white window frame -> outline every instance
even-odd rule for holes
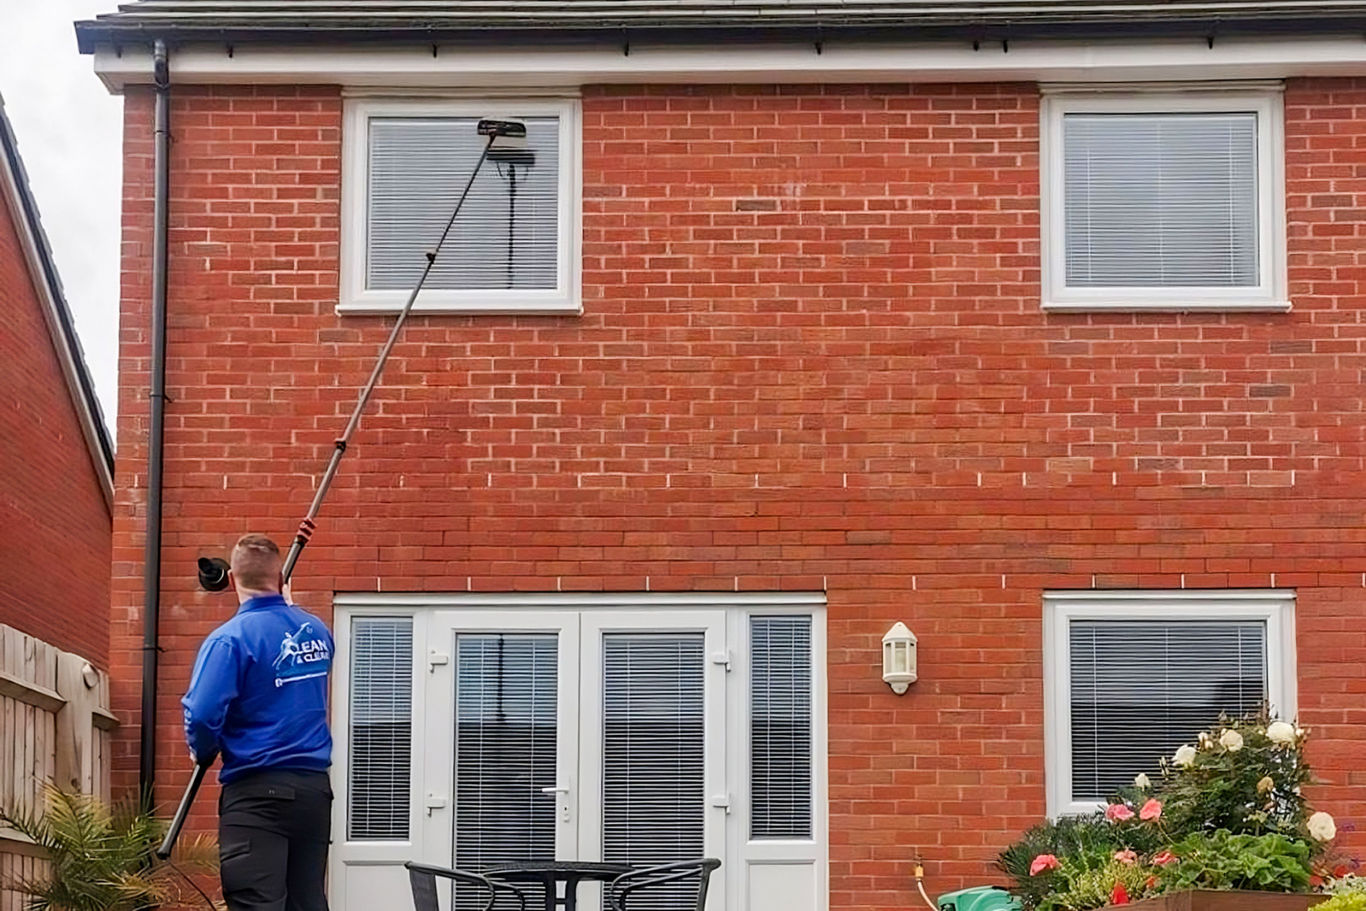
[[[1182,91],[1162,90],[1097,91],[1071,87],[1045,92],[1041,106],[1040,144],[1041,166],[1042,305],[1045,310],[1122,311],[1285,311],[1291,307],[1287,291],[1283,97],[1280,87],[1211,89],[1207,86],[1197,90]],[[1196,287],[1117,287],[1071,288],[1066,285],[1065,201],[1063,120],[1068,113],[1188,113],[1253,112],[1257,113],[1259,283],[1254,287],[1222,288]]]
[[[1189,591],[1145,591],[1045,592],[1044,597],[1045,764],[1048,815],[1086,814],[1103,805],[1100,801],[1074,800],[1071,791],[1071,738],[1070,623],[1075,620],[1154,620],[1261,621],[1266,623],[1268,693],[1273,713],[1287,720],[1295,719],[1297,708],[1294,590],[1193,590]]]
[[[516,117],[553,116],[560,118],[559,235],[556,289],[422,290],[412,311],[439,314],[581,314],[582,182],[582,127],[578,99],[497,98],[485,101],[466,98],[390,99],[386,98],[347,98],[344,112],[342,157],[340,279],[339,313],[364,314],[390,313],[401,310],[412,290],[367,290],[369,169],[369,121],[379,117],[484,117],[509,112]]]

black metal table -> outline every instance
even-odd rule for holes
[[[492,879],[515,884],[526,883],[541,884],[545,890],[545,911],[555,911],[558,907],[567,911],[577,911],[577,888],[580,882],[587,881],[610,882],[633,869],[629,864],[580,861],[535,861],[495,866],[484,871],[484,875]],[[558,883],[565,883],[564,897],[559,896]]]

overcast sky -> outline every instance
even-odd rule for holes
[[[72,22],[115,9],[117,0],[0,0],[0,31],[6,47],[0,57],[0,89],[55,258],[88,365],[98,389],[105,418],[112,430],[116,409],[122,98],[110,95],[93,72],[92,58],[78,54]]]

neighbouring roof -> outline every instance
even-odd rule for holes
[[[87,445],[107,501],[112,504],[113,488],[114,449],[106,427],[96,392],[64,293],[51,250],[17,145],[15,135],[0,97],[0,191],[11,200],[22,251],[41,274],[35,277],[39,299],[45,308],[45,321],[48,325],[78,413]]]
[[[564,38],[627,31],[711,40],[729,33],[754,36],[798,30],[885,35],[889,30],[923,35],[1005,37],[1017,34],[1100,37],[1122,32],[1225,34],[1243,32],[1322,33],[1366,28],[1366,0],[138,0],[120,5],[118,11],[75,24],[82,52],[89,53],[100,43],[145,42],[153,38],[244,41],[457,40],[463,37],[489,40],[491,32],[510,37]]]

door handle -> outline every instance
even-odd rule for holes
[[[555,796],[557,805],[557,814],[562,822],[568,823],[571,819],[572,810],[569,797],[570,793],[570,787],[566,785],[557,785],[540,788],[542,794]]]

